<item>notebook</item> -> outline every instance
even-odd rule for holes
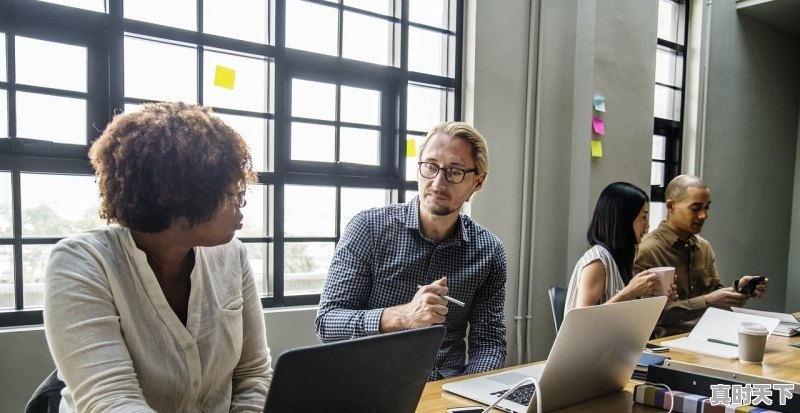
[[[312,413],[342,411],[359,412],[409,413],[415,410],[443,339],[446,330],[443,325],[429,327],[289,350],[281,354],[278,358],[264,409],[267,413]]]
[[[743,322],[753,322],[763,325],[771,335],[780,322],[778,319],[749,314],[735,312],[709,307],[705,312],[688,336],[661,342],[660,344],[667,347],[687,351],[728,359],[738,359],[738,327]]]
[[[442,386],[443,390],[489,405],[496,401],[503,392],[522,379],[532,375],[538,379],[541,389],[543,411],[547,412],[620,390],[626,385],[665,305],[667,297],[656,297],[575,309],[567,312],[545,364],[527,366],[499,373],[447,383]],[[498,406],[503,410],[516,413],[527,412],[536,413],[536,402],[526,405],[526,399],[500,401]]]
[[[732,307],[731,310],[735,312],[762,316],[767,317],[776,318],[779,320],[779,324],[771,334],[788,337],[800,334],[800,321],[792,314],[755,310],[744,308]]]

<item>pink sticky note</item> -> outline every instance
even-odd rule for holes
[[[594,117],[593,119],[593,123],[592,124],[594,133],[595,133],[599,135],[604,135],[605,133],[604,124],[602,119]]]

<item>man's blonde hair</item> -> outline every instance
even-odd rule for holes
[[[420,159],[428,142],[435,134],[440,133],[463,138],[471,145],[473,159],[476,165],[476,175],[484,177],[488,174],[488,147],[485,139],[477,129],[467,123],[451,121],[439,124],[434,127],[427,133],[420,146],[418,152]]]

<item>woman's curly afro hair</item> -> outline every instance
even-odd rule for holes
[[[150,233],[158,233],[168,228],[177,218],[184,218],[192,225],[210,220],[229,202],[234,202],[254,178],[251,159],[246,143],[239,134],[217,117],[211,115],[211,108],[177,102],[146,103],[142,110],[115,116],[103,133],[90,148],[89,157],[96,173],[101,197],[100,216],[110,223],[116,223],[135,231]]]

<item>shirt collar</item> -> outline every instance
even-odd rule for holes
[[[417,231],[423,238],[428,239],[421,231],[419,212],[419,206],[420,204],[419,197],[418,195],[408,202],[409,206],[407,209],[407,213],[405,222],[408,229]],[[459,213],[456,225],[456,233],[442,242],[443,243],[448,243],[453,241],[459,239],[466,243],[470,240],[466,230],[466,219]]]
[[[674,247],[690,247],[688,246],[694,247],[697,243],[697,239],[694,234],[689,234],[688,238],[684,240],[685,239],[680,238],[679,234],[672,229],[665,221],[661,221],[661,222],[657,230],[662,233],[664,237],[668,244]]]

